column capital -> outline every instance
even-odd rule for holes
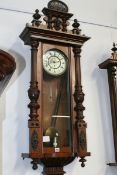
[[[39,41],[37,39],[35,40],[36,39],[31,39],[30,44],[32,48],[33,49],[37,49],[39,45]]]

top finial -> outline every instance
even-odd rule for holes
[[[63,2],[59,0],[51,0],[48,4],[48,8],[52,10],[63,12],[67,13],[68,11],[68,6]]]
[[[112,59],[117,60],[117,46],[116,48],[117,44],[113,43],[113,48],[110,50],[114,51],[112,53]]]
[[[38,27],[40,25],[41,21],[39,20],[41,17],[40,13],[39,15],[39,11],[40,10],[36,9],[34,14],[33,15],[32,25]]]
[[[117,50],[116,44],[117,46],[117,44],[113,43],[113,48],[111,50],[115,53]]]
[[[74,23],[72,24],[73,28],[72,32],[74,33],[72,34],[80,34],[81,30],[79,28],[80,24],[79,24],[77,19],[74,19]]]

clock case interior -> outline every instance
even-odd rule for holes
[[[49,51],[55,51],[54,47],[58,53],[62,53],[65,57],[67,66],[66,70],[61,74],[56,75],[52,75],[47,72],[43,69],[42,70],[42,104],[41,102],[42,109],[42,113],[41,115],[43,119],[43,130],[45,142],[44,143],[44,148],[46,151],[45,147],[51,147],[51,151],[57,147],[57,148],[61,149],[65,151],[68,146],[70,151],[71,139],[71,130],[70,132],[71,124],[71,116],[71,99],[70,101],[71,95],[70,78],[70,68],[69,64],[70,60],[69,52],[67,47],[64,48],[56,45],[56,46],[48,44],[42,44],[42,55],[43,55]],[[52,57],[56,59],[55,55]],[[50,140],[48,143],[48,139]]]

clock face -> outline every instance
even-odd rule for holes
[[[46,72],[52,75],[57,76],[62,74],[66,71],[67,65],[67,58],[65,54],[59,50],[55,49],[50,49],[52,50],[48,50],[43,57],[43,67]]]

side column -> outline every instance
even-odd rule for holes
[[[117,77],[116,79],[117,73],[117,65],[115,66],[113,66],[108,69],[108,77],[109,87],[110,93],[111,109],[112,116],[113,132],[114,141],[115,155],[115,160],[117,163]]]
[[[82,158],[78,161],[82,162],[81,165],[83,168],[85,165],[85,156],[90,156],[90,153],[87,152],[87,147],[86,130],[87,125],[84,119],[83,110],[84,112],[85,108],[83,105],[84,98],[84,94],[82,89],[81,80],[81,72],[80,59],[81,47],[79,46],[75,46],[73,49],[74,56],[75,62],[75,89],[74,96],[75,106],[74,111],[75,109],[76,115],[74,121],[75,137],[76,142],[77,146],[73,146],[75,147],[74,150],[76,154],[76,156]]]
[[[33,169],[37,169],[38,168],[37,165],[39,160],[37,159],[41,156],[42,152],[42,144],[39,143],[42,143],[41,138],[42,140],[41,136],[40,119],[38,112],[40,105],[39,107],[38,100],[40,92],[38,88],[37,75],[37,55],[39,43],[38,40],[33,40],[32,38],[31,43],[31,78],[30,87],[28,91],[28,95],[30,100],[30,102],[28,106],[30,108],[30,112],[29,116],[30,118],[28,122],[29,130],[29,153],[30,153],[29,157],[30,157],[34,160],[31,162],[33,165]]]

